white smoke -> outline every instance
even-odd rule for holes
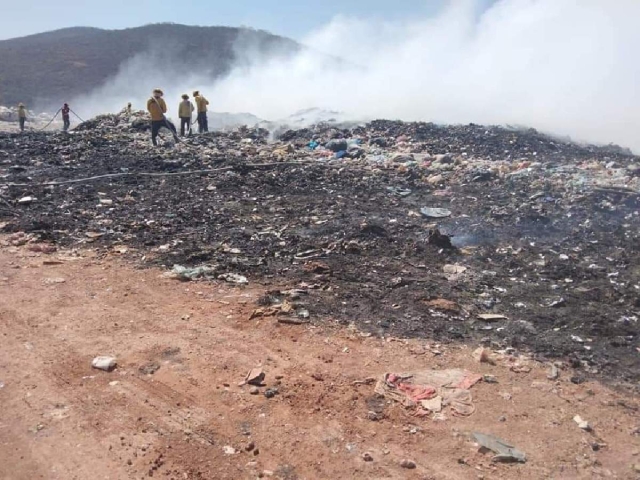
[[[194,76],[188,79],[162,78],[178,102],[180,93],[197,86],[208,96],[214,111],[249,112],[270,120],[283,118],[297,110],[312,107],[341,111],[353,118],[383,118],[432,121],[442,123],[517,124],[593,142],[605,143],[614,142],[640,150],[640,87],[640,64],[637,60],[640,37],[637,21],[640,16],[640,0],[499,0],[479,12],[480,1],[452,0],[435,17],[387,22],[340,16],[302,41],[309,48],[292,58],[251,63],[244,59],[227,77],[214,83]],[[134,80],[134,85],[145,85],[145,95],[154,85]]]

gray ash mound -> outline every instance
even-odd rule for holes
[[[235,273],[269,286],[301,288],[309,293],[302,299],[313,321],[351,323],[376,335],[421,337],[443,341],[481,342],[493,348],[531,351],[540,358],[564,358],[589,373],[627,381],[639,380],[640,255],[639,176],[638,158],[619,148],[576,145],[531,131],[471,125],[442,127],[429,124],[380,121],[346,130],[324,125],[284,133],[274,142],[266,130],[244,128],[192,137],[174,146],[168,140],[165,148],[152,149],[141,117],[125,118],[115,115],[92,120],[69,135],[58,133],[0,134],[0,224],[4,233],[26,232],[39,240],[67,246],[93,245],[107,253],[127,244],[131,257],[144,264],[197,266],[208,265],[217,275]]]

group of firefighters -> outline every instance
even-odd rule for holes
[[[180,136],[191,133],[191,121],[193,112],[197,109],[197,113],[198,133],[208,132],[208,128],[207,107],[209,104],[208,100],[197,91],[193,91],[193,95],[196,105],[195,107],[189,99],[189,94],[183,94],[178,109],[178,115],[180,119]],[[163,97],[164,93],[158,88],[153,90],[151,98],[147,102],[147,109],[151,117],[151,132],[153,145],[157,145],[157,137],[159,132],[162,127],[168,128],[177,140],[178,137],[176,127],[166,118],[167,106]]]
[[[191,125],[193,112],[197,110],[198,133],[208,132],[208,122],[207,113],[209,102],[199,91],[194,91],[193,96],[196,106],[191,102],[188,94],[183,94],[178,109],[178,115],[180,119],[180,136],[184,136],[191,133]],[[153,90],[151,98],[147,102],[147,109],[151,117],[151,132],[153,145],[157,145],[157,137],[159,132],[162,127],[168,128],[177,140],[178,136],[176,128],[166,117],[167,107],[166,103],[163,97],[164,93],[158,88]],[[70,128],[70,106],[65,102],[63,106],[60,110],[62,114],[63,124],[63,130],[66,131]],[[18,104],[18,113],[20,130],[24,132],[27,116],[27,111],[24,103]],[[131,103],[129,103],[124,111],[131,114]]]
[[[68,104],[64,103],[63,107],[59,110],[62,114],[63,124],[63,129],[66,133],[70,127],[70,114],[71,110]],[[27,111],[25,105],[22,103],[18,103],[18,114],[20,131],[24,133],[26,118],[27,120]]]

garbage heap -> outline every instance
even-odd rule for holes
[[[190,136],[176,144],[165,131],[161,148],[151,147],[145,113],[97,116],[69,133],[0,134],[0,226],[6,243],[43,242],[54,247],[90,247],[146,265],[159,265],[186,281],[227,282],[243,288],[256,282],[274,287],[256,308],[256,315],[297,314],[306,322],[340,322],[374,335],[419,337],[440,342],[465,341],[513,352],[529,351],[539,358],[563,358],[586,372],[632,382],[639,380],[640,278],[640,159],[618,146],[582,145],[529,130],[473,125],[446,126],[381,120],[345,129],[327,122],[308,128],[273,132],[255,127]]]

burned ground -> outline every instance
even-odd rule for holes
[[[492,346],[533,352],[540,358],[568,358],[575,367],[616,380],[639,381],[640,244],[636,158],[620,148],[581,146],[528,131],[469,125],[452,127],[379,121],[347,131],[325,126],[285,133],[278,142],[267,142],[268,132],[250,129],[192,137],[174,148],[151,149],[146,135],[113,117],[106,117],[69,135],[56,133],[0,134],[0,224],[4,233],[28,232],[47,242],[70,246],[92,242],[107,249],[123,244],[136,248],[139,265],[210,265],[217,274],[237,273],[270,287],[301,287],[309,292],[303,299],[313,322],[341,322],[378,335],[434,338],[439,341],[480,341]],[[352,159],[333,159],[326,152],[307,148],[309,140],[327,141],[331,138],[359,139],[359,146],[350,150]],[[429,232],[436,229],[452,237],[453,249],[429,243]],[[437,219],[424,218],[422,207],[445,207],[452,215]],[[502,314],[506,318],[488,322],[479,319],[479,314]],[[76,183],[63,182],[106,174],[121,175]]]

